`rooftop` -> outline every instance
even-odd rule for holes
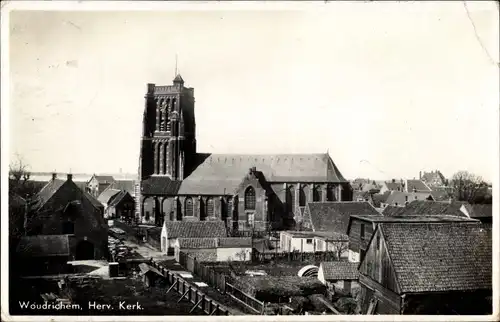
[[[322,262],[320,265],[320,270],[322,270],[325,280],[356,280],[359,278],[359,274],[358,267],[359,263],[348,262],[338,261],[333,261],[331,262]]]
[[[479,221],[474,219],[470,219],[466,217],[457,216],[449,215],[440,215],[423,214],[419,215],[392,216],[374,216],[354,215],[351,217],[367,221],[379,223],[388,223],[395,222],[393,223],[426,222],[437,222],[435,223],[444,222],[465,222],[478,223]]]
[[[385,241],[398,281],[401,293],[480,290],[481,289],[492,290],[492,231],[482,225],[471,225],[459,223],[445,224],[431,224],[427,223],[407,225],[399,223],[383,223],[379,227]]]

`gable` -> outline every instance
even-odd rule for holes
[[[366,252],[364,257],[359,265],[359,272],[375,281],[390,290],[398,294],[400,293],[397,277],[388,251],[386,242],[379,226],[372,235]]]

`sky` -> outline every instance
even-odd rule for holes
[[[268,10],[261,4],[254,4],[251,10],[219,10],[215,3],[207,10],[157,11],[19,11],[10,13],[10,90],[8,147],[12,161],[19,155],[34,171],[88,173],[137,173],[146,84],[170,85],[174,77],[176,62],[186,86],[194,87],[198,152],[227,153],[328,153],[346,178],[362,177],[382,180],[418,177],[419,171],[439,170],[448,177],[458,170],[467,170],[491,181],[498,165],[498,7],[492,2],[467,2],[472,24],[462,2],[410,3],[341,3],[306,7],[303,11],[285,7],[280,10]]]

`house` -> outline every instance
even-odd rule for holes
[[[386,202],[382,204],[382,208],[385,208],[387,206],[395,206],[404,207],[408,203],[415,200],[434,200],[430,192],[405,192],[393,191],[387,198]]]
[[[425,183],[428,186],[434,189],[436,187],[444,187],[446,184],[446,180],[443,174],[438,170],[433,171],[429,172],[422,172],[420,171],[419,175],[419,179]]]
[[[367,191],[354,191],[353,194],[353,201],[360,202],[367,202],[371,204],[372,205],[374,205],[373,194]]]
[[[421,180],[413,179],[408,179],[407,181],[406,179],[405,191],[408,192],[430,192],[432,189],[428,186]]]
[[[351,293],[352,288],[359,288],[358,278],[359,280],[358,263],[347,262],[341,261],[333,261],[331,262],[322,262],[319,267],[318,274],[318,278],[321,282],[327,286],[327,289],[333,293],[340,291],[341,292]]]
[[[349,239],[347,235],[334,232],[324,232],[302,231],[280,231],[280,250],[284,252],[292,252],[296,251],[303,252],[335,252],[339,253],[339,257],[347,257],[347,252]]]
[[[435,201],[447,201],[454,198],[453,193],[453,189],[450,187],[431,187],[432,189],[430,193]]]
[[[386,193],[388,191],[396,191],[401,192],[405,191],[405,184],[403,180],[398,181],[395,179],[393,179],[389,182],[383,182],[381,185],[379,193],[382,194]]]
[[[349,238],[349,246],[348,257],[350,262],[358,262],[362,260],[366,253],[369,241],[378,224],[383,223],[412,223],[416,222],[429,223],[465,222],[475,224],[476,224],[480,221],[463,216],[443,215],[444,214],[438,215],[436,214],[432,215],[418,214],[420,215],[378,216],[373,216],[353,215],[350,219],[347,231]]]
[[[492,238],[491,229],[487,229],[479,224],[450,222],[446,223],[381,223],[370,239],[367,252],[359,267],[359,280],[361,287],[361,302],[362,312],[368,314],[396,314],[475,315],[492,314]]]
[[[67,174],[67,180],[61,180],[54,174],[52,180],[47,183],[32,201],[31,209],[27,216],[25,226],[27,235],[71,235],[75,241],[76,245],[71,254],[72,258],[77,260],[90,259],[106,259],[108,256],[108,228],[103,216],[104,207],[90,194],[81,190],[72,180],[72,174]]]
[[[99,195],[98,200],[105,206],[104,213],[104,217],[110,219],[117,218],[122,220],[126,222],[132,223],[134,219],[135,203],[135,199],[131,196],[129,192],[122,190],[113,189],[109,187]]]
[[[393,206],[389,209],[384,209],[383,216],[399,216],[436,215],[449,215],[461,217],[469,217],[465,211],[464,205],[471,206],[465,202],[450,201],[446,202],[439,202],[428,200],[415,200],[410,202],[404,207]]]
[[[177,222],[165,221],[161,231],[161,251],[165,253],[172,253],[174,249],[174,244],[177,238],[218,238],[227,237],[227,231],[224,222],[218,221],[209,221],[205,222],[191,221],[193,222],[183,221]]]
[[[380,215],[378,211],[371,205],[367,202],[313,202],[307,204],[303,218],[299,219],[303,228],[317,232],[321,231],[326,232],[334,232],[342,234],[346,234],[350,216],[353,215]]]
[[[136,193],[136,186],[137,182],[134,180],[115,180],[109,185],[108,189],[114,189],[128,192],[131,196],[135,197]]]
[[[250,261],[252,257],[252,237],[223,237],[221,238],[179,238],[174,242],[175,256],[176,260],[179,262],[180,252],[191,254],[196,258],[199,258],[198,254],[203,253],[203,257],[204,261],[222,262],[229,261]]]
[[[70,239],[74,238],[70,235],[37,235],[35,236],[25,236],[21,238],[16,248],[16,268],[19,274],[31,276],[35,275],[37,276],[49,274],[51,275],[56,274],[68,273],[67,263],[71,258],[71,252],[70,248],[77,246],[73,239],[70,244]]]
[[[88,192],[97,198],[99,195],[115,181],[113,177],[114,176],[102,175],[98,175],[94,174],[86,184],[86,190],[84,191]]]
[[[147,84],[140,142],[139,177],[139,186],[136,198],[138,222],[152,224],[161,227],[163,221],[224,221],[230,231],[247,232],[292,229],[294,225],[294,216],[300,216],[300,208],[313,201],[333,201],[352,200],[352,189],[328,153],[284,154],[227,154],[201,153],[197,150],[196,137],[196,121],[194,88],[185,86],[182,76],[177,74],[172,83],[168,85]]]
[[[24,235],[24,223],[28,205],[27,201],[25,199],[14,193],[9,191],[9,238],[13,241],[17,240]]]
[[[382,194],[380,193],[371,194],[374,208],[381,212],[383,209],[382,205],[386,203],[388,197],[391,193],[391,191],[387,191]]]

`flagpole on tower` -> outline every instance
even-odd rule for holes
[[[176,77],[178,75],[177,70],[177,65],[178,61],[177,52],[175,55],[175,73],[174,77]]]

